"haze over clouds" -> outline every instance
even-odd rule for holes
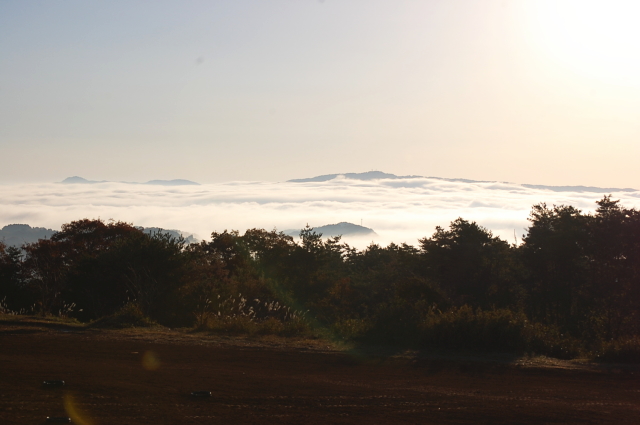
[[[428,175],[555,185],[559,184],[640,188],[640,54],[640,2],[629,0],[338,0],[238,0],[198,2],[132,0],[92,2],[78,0],[54,1],[0,1],[0,183],[56,181],[76,174],[92,180],[141,181],[179,177],[203,183],[237,180],[285,180],[289,178],[374,168],[405,175]]]
[[[120,220],[147,227],[154,226],[191,232],[204,239],[213,231],[228,229],[244,230],[254,227],[280,230],[303,227],[307,224],[317,226],[345,221],[370,227],[380,236],[374,241],[383,245],[390,242],[415,244],[418,238],[431,235],[437,225],[445,227],[457,217],[476,221],[510,242],[514,241],[514,229],[519,240],[528,224],[526,219],[533,204],[544,202],[548,204],[569,204],[586,211],[593,211],[603,193],[555,191],[528,188],[518,184],[493,182],[454,182],[431,178],[420,178],[366,181],[340,178],[332,180],[311,183],[238,181],[224,183],[174,187],[134,185],[119,183],[101,183],[89,185],[38,184],[0,185],[0,227],[13,222],[58,229],[62,223],[81,218],[96,218]],[[639,207],[640,191],[612,193],[627,207]],[[357,247],[365,247],[371,240],[346,239]]]

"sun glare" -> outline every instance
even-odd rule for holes
[[[557,63],[575,72],[610,84],[640,86],[640,26],[637,21],[640,14],[640,2],[636,1],[552,0],[539,0],[527,4],[532,8],[528,10],[533,26],[532,36],[535,43]]]

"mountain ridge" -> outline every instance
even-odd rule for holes
[[[0,228],[0,241],[8,246],[19,247],[26,243],[34,243],[42,239],[49,239],[59,231],[42,227],[32,227],[27,224],[10,224]],[[155,233],[165,233],[170,235],[175,238],[183,237],[187,244],[198,243],[200,242],[193,233],[185,232],[175,229],[166,229],[155,227],[145,227],[137,226],[135,227],[147,234],[151,235]]]
[[[201,185],[199,183],[184,179],[175,179],[171,180],[151,180],[147,182],[143,183],[135,182],[118,182],[120,183],[131,184],[152,185],[173,186],[196,185]],[[83,178],[79,176],[71,176],[58,183],[65,184],[91,184],[108,183],[112,183],[111,181],[101,180],[103,181],[88,180]]]
[[[331,174],[323,175],[310,178],[296,179],[289,180],[286,182],[320,182],[332,180],[339,176],[343,176],[346,178],[360,180],[394,179],[420,178],[423,176],[396,176],[396,175],[379,171],[368,171],[370,172],[358,173],[353,173]]]
[[[351,237],[356,236],[360,237],[365,236],[377,237],[378,235],[373,229],[347,222],[341,222],[339,223],[326,225],[317,227],[313,227],[313,231],[318,234],[322,234],[322,236],[327,237],[344,236]],[[295,229],[288,229],[283,231],[283,233],[294,238],[299,236],[301,230]]]
[[[458,178],[448,178],[429,176],[420,176],[416,175],[400,176],[379,171],[371,171],[360,173],[342,173],[322,175],[309,178],[295,179],[287,180],[287,182],[293,183],[324,182],[333,180],[341,176],[347,179],[367,181],[374,180],[384,180],[413,179],[422,178],[435,179],[443,181],[467,183],[509,183],[507,182],[477,180]],[[630,188],[603,188],[591,186],[581,186],[583,185],[569,186],[541,185],[522,184],[517,184],[523,187],[531,189],[548,190],[558,192],[583,192],[600,193],[623,192],[635,192],[639,190]]]

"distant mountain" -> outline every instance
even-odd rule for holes
[[[104,183],[107,181],[96,181],[88,180],[78,176],[72,176],[74,177],[69,177],[63,180],[61,183],[66,184],[89,184]]]
[[[296,179],[288,180],[288,182],[322,182],[332,180],[338,177],[343,177],[348,179],[368,181],[368,180],[395,179],[407,179],[428,178],[454,182],[477,183],[491,183],[488,181],[480,181],[467,179],[455,178],[427,177],[415,175],[399,176],[392,174],[379,171],[368,171],[370,172],[358,173],[348,173],[323,175],[310,178]]]
[[[138,227],[145,233],[151,235],[155,233],[161,233],[168,234],[177,239],[183,237],[187,244],[198,243],[201,241],[195,237],[195,235],[178,230],[174,229],[165,229],[154,227],[148,227],[146,228],[142,227]]]
[[[175,179],[173,180],[152,180],[145,183],[131,182],[121,182],[119,183],[134,184],[156,185],[169,186],[197,185],[201,185],[199,183],[183,179]],[[74,177],[69,177],[63,180],[61,183],[66,184],[88,184],[107,183],[110,181],[98,181],[88,180],[78,176],[72,176]]]
[[[57,231],[40,227],[32,227],[26,224],[10,224],[0,229],[0,240],[8,246],[12,246],[19,247],[26,243],[34,243],[41,239],[50,239]],[[155,227],[143,228],[145,227],[137,227],[147,234],[159,233],[157,232],[166,233],[176,238],[182,236],[187,244],[197,243],[201,242],[193,234],[174,229],[167,230]]]
[[[493,181],[482,181],[458,178],[427,177],[414,175],[406,176],[399,176],[379,171],[372,171],[363,173],[351,173],[323,175],[310,178],[296,179],[288,180],[288,182],[298,183],[309,182],[323,182],[332,180],[341,177],[356,180],[380,180],[385,179],[389,180],[425,178],[451,182],[472,183],[498,183]],[[541,185],[521,184],[520,186],[531,189],[548,190],[558,192],[583,192],[602,193],[625,192],[634,192],[639,190],[630,188],[603,188],[588,186],[553,186]]]
[[[310,178],[296,179],[288,180],[288,182],[322,182],[332,180],[340,176],[344,176],[345,178],[359,180],[366,180],[389,179],[397,179],[418,178],[422,176],[398,176],[391,174],[386,173],[379,171],[368,171],[370,172],[358,173],[353,173],[335,174],[323,175]]]
[[[26,224],[11,224],[3,227],[0,231],[0,240],[8,246],[14,246],[19,247],[26,243],[34,243],[41,239],[48,239],[57,232],[54,230],[41,227],[32,227]]]
[[[601,193],[624,192],[634,192],[638,190],[629,188],[603,188],[587,186],[550,186],[538,185],[522,184],[521,186],[533,189],[551,190],[557,192],[586,192]]]
[[[326,237],[345,236],[349,236],[351,237],[356,236],[360,237],[365,236],[376,237],[378,236],[373,229],[358,225],[346,222],[339,222],[341,223],[327,225],[313,228],[313,231]],[[292,229],[282,231],[287,235],[294,237],[298,237],[300,233],[300,230]]]
[[[200,185],[199,183],[187,180],[181,179],[176,179],[172,180],[155,180],[149,181],[143,184],[152,185],[176,186],[187,185]]]

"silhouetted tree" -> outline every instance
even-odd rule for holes
[[[560,326],[575,333],[579,332],[580,322],[588,311],[590,302],[588,272],[589,261],[587,248],[589,244],[588,223],[590,218],[574,207],[561,205],[550,208],[544,203],[533,206],[529,219],[531,224],[521,246],[522,258],[528,270],[527,288],[530,295],[528,306],[529,313],[536,320]]]
[[[498,237],[494,237],[491,232],[475,223],[459,218],[450,223],[449,231],[438,226],[432,237],[420,239],[421,253],[424,262],[425,274],[439,285],[456,306],[467,304],[483,308],[517,306],[522,297],[522,290],[517,281],[518,270],[512,247]]]
[[[132,232],[123,237],[111,240],[109,248],[98,252],[94,255],[83,257],[77,264],[70,279],[69,296],[84,311],[83,318],[98,317],[112,313],[129,301],[137,304],[143,314],[164,323],[168,323],[180,314],[180,288],[184,283],[183,279],[187,274],[187,257],[183,255],[184,241],[160,232],[150,235],[139,232]]]
[[[132,235],[141,235],[142,231],[124,222],[113,222],[106,224],[100,220],[83,219],[63,225],[61,231],[55,234],[49,239],[42,239],[37,242],[24,245],[25,257],[23,264],[23,274],[26,286],[30,288],[37,298],[37,307],[42,314],[52,313],[62,308],[64,303],[70,304],[76,301],[79,288],[77,284],[76,269],[80,264],[94,258],[102,252],[108,251],[117,241]],[[92,281],[84,281],[86,291],[93,292]],[[69,279],[75,280],[76,285],[73,289],[69,287]]]
[[[590,295],[594,301],[592,328],[602,333],[602,337],[606,339],[619,338],[625,331],[638,332],[637,325],[638,318],[640,277],[638,267],[640,259],[640,212],[623,208],[608,195],[598,202],[596,213],[588,222],[590,239],[588,248],[589,262]]]
[[[6,307],[13,311],[28,310],[35,303],[35,298],[28,290],[25,286],[22,274],[22,253],[20,249],[12,246],[8,247],[0,241],[0,301],[4,300]]]

